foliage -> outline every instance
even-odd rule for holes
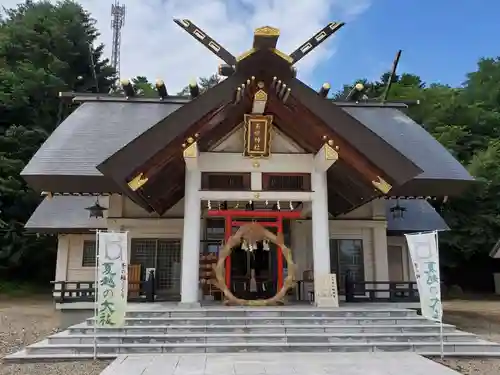
[[[60,91],[73,91],[107,92],[114,79],[114,71],[102,57],[103,45],[94,46],[98,33],[94,26],[96,22],[76,2],[64,1],[53,4],[48,1],[27,1],[5,12],[5,16],[0,21],[0,224],[0,268],[2,276],[13,278],[40,278],[48,281],[52,277],[55,258],[55,237],[29,235],[24,232],[24,224],[40,201],[40,197],[27,187],[19,175],[26,164],[47,137],[57,127],[61,109],[58,95]]]
[[[222,81],[222,77],[217,74],[214,74],[206,78],[200,78],[197,82],[200,89],[201,94],[205,92],[210,88],[216,85]],[[190,92],[189,87],[190,86],[186,86],[176,95],[183,96],[188,96]]]

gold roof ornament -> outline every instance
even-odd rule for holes
[[[148,179],[143,173],[140,173],[129,182],[128,183],[129,188],[133,191],[136,191],[140,188],[147,183]]]
[[[183,157],[186,158],[196,158],[198,155],[198,151],[197,142],[192,142],[194,143],[190,143],[188,147],[183,150]]]
[[[334,149],[330,143],[327,143],[323,146],[325,147],[324,152],[325,150],[325,158],[326,160],[330,160],[337,161],[339,157],[339,156],[338,152]]]
[[[379,176],[377,176],[377,179],[372,181],[373,186],[383,193],[386,194],[392,189],[392,185],[391,185],[384,180],[384,179]]]
[[[276,37],[280,36],[280,30],[277,28],[276,28],[269,26],[264,26],[256,29],[255,28],[254,35],[257,36],[265,36]]]
[[[264,90],[260,90],[256,92],[254,98],[257,101],[267,101],[268,96],[266,92]]]

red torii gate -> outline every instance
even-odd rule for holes
[[[276,227],[278,234],[283,232],[283,219],[301,219],[301,211],[281,211],[259,210],[252,210],[232,209],[230,210],[209,210],[207,213],[209,217],[223,217],[225,220],[225,241],[228,241],[232,234],[232,226],[240,227],[249,223],[248,222],[242,221],[237,221],[238,218],[275,219],[275,221],[271,221],[259,222],[259,224],[265,227]],[[278,247],[277,251],[278,283],[278,291],[283,287],[283,258],[281,248]],[[225,272],[226,283],[229,288],[230,286],[231,274],[231,257],[226,257]]]

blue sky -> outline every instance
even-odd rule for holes
[[[403,52],[398,71],[418,74],[427,82],[437,82],[453,85],[459,85],[464,81],[466,72],[475,70],[478,58],[484,56],[491,57],[500,56],[500,1],[486,0],[461,0],[453,2],[442,0],[375,0],[367,11],[338,31],[339,35],[336,54],[316,68],[312,82],[313,86],[318,86],[325,81],[330,81],[335,88],[361,77],[376,78],[385,70],[389,70],[397,50],[402,48]]]

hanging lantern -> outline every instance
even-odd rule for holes
[[[400,219],[404,218],[404,213],[406,210],[406,208],[401,206],[400,207],[399,200],[397,200],[396,203],[396,205],[391,208],[390,207],[390,212],[391,212],[394,219]]]
[[[104,216],[104,211],[106,211],[108,209],[100,205],[98,199],[97,199],[94,205],[86,208],[85,209],[89,211],[89,217],[92,218],[103,218]]]

